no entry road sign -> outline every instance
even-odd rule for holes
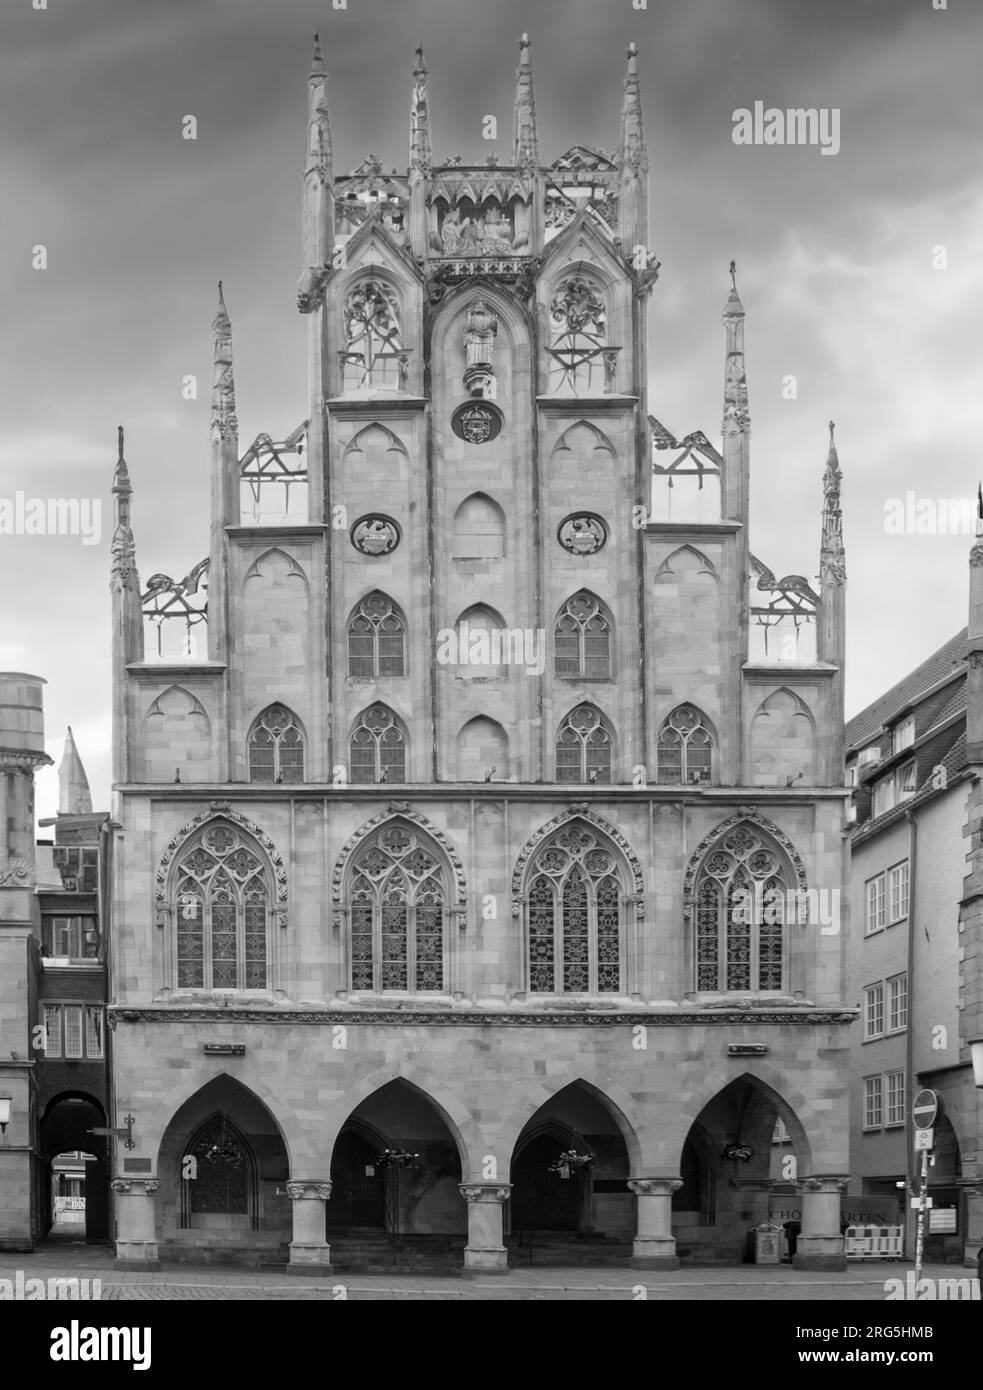
[[[932,1127],[938,1115],[940,1098],[932,1089],[921,1089],[915,1097],[912,1109],[912,1119],[916,1129],[927,1129]]]

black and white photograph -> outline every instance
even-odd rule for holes
[[[717,1328],[704,1364],[727,1369],[743,1340],[783,1374],[810,1362],[953,1367],[971,1353],[983,1262],[983,245],[983,5],[957,0],[4,0],[0,22],[3,318],[0,466],[0,1300],[34,1305],[22,1331],[25,1368],[68,1362],[178,1374],[182,1341],[244,1301],[263,1357],[313,1302],[667,1302],[687,1346]],[[222,1341],[199,1364],[259,1370],[250,1346]]]

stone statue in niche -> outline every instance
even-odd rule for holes
[[[491,397],[494,390],[494,347],[498,326],[497,316],[491,312],[483,299],[478,298],[469,307],[464,336],[466,363],[464,378],[465,385],[470,395],[478,397]]]

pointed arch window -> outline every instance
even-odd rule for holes
[[[406,781],[406,739],[392,712],[385,705],[375,704],[361,714],[352,733],[350,741],[350,778],[353,783],[366,783],[387,781],[401,783]]]
[[[612,750],[611,737],[598,710],[593,705],[583,704],[574,709],[566,718],[561,726],[556,743],[556,781],[562,783],[611,782]]]
[[[304,736],[297,720],[287,708],[275,703],[262,712],[254,724],[249,740],[249,781],[256,783],[303,782],[305,773],[305,745]]]
[[[210,824],[189,843],[176,868],[176,975],[178,988],[221,989],[265,989],[268,982],[268,942],[271,894],[269,868],[252,842],[230,824]]]
[[[557,617],[554,636],[555,675],[559,677],[584,680],[608,679],[610,675],[611,624],[598,599],[586,591],[581,591],[566,602]]]
[[[741,825],[729,833],[706,857],[696,883],[696,923],[697,989],[701,991],[780,991],[784,986],[785,925],[789,910],[788,874],[775,847],[750,827]]]
[[[550,302],[549,394],[571,396],[601,395],[609,373],[604,356],[612,350],[607,348],[607,322],[604,298],[598,287],[590,280],[575,274],[560,282]]]
[[[355,608],[349,620],[348,631],[349,676],[367,678],[401,677],[405,675],[405,626],[402,617],[391,600],[386,595],[377,592],[369,595]]]
[[[617,993],[621,991],[622,963],[621,886],[615,853],[597,836],[578,824],[561,829],[535,857],[527,895],[528,909],[528,987],[531,993]]]
[[[659,735],[657,750],[657,781],[661,783],[686,785],[711,781],[713,777],[714,749],[714,737],[699,710],[693,706],[684,704],[672,711],[663,723]]]
[[[399,299],[394,289],[380,279],[364,279],[357,283],[347,296],[343,305],[345,349],[341,352],[343,391],[398,390],[401,382],[401,359],[405,360],[406,354],[401,335]]]
[[[428,839],[410,827],[400,823],[383,826],[359,852],[352,865],[349,894],[351,945],[351,986],[354,991],[442,991],[444,987],[444,911],[446,900],[445,873],[440,858]]]
[[[248,1216],[253,1229],[258,1225],[257,1167],[251,1147],[245,1137],[224,1113],[218,1113],[202,1125],[191,1138],[182,1157],[182,1175],[187,1168],[195,1176],[183,1178],[181,1185],[181,1226],[191,1228],[195,1216],[225,1215]],[[186,1163],[188,1158],[194,1159],[193,1166]]]

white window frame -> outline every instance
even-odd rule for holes
[[[885,1032],[889,1034],[902,1032],[907,1029],[908,1015],[908,994],[907,973],[902,973],[887,980],[887,1000]]]
[[[86,1058],[95,1060],[102,1059],[104,1055],[104,1013],[101,1005],[86,1005],[85,1010],[85,1038],[84,1042]]]
[[[896,725],[892,732],[892,751],[896,753],[913,745],[915,741],[915,718],[912,714]]]
[[[883,1127],[883,1078],[881,1074],[863,1078],[862,1121],[862,1127],[864,1131],[876,1130]]]
[[[45,1003],[43,1007],[44,1030],[45,1036],[44,1054],[46,1058],[60,1058],[62,1054],[62,1014],[61,1005]]]
[[[881,872],[865,882],[865,935],[871,935],[883,929],[886,925],[885,888],[885,874]]]
[[[886,896],[886,923],[891,925],[908,917],[910,910],[910,899],[909,860],[904,860],[890,867],[886,874],[888,889]],[[897,901],[898,911],[894,909]]]
[[[897,803],[896,787],[894,774],[889,774],[876,781],[873,785],[873,795],[872,808],[873,818],[877,818],[894,809]]]
[[[66,1059],[81,1060],[84,1056],[83,1008],[82,1004],[63,1004],[62,1009],[63,1054]]]
[[[899,1127],[904,1125],[906,1120],[906,1099],[905,1076],[904,1071],[893,1071],[885,1074],[884,1099],[884,1127]]]
[[[864,1042],[884,1037],[884,986],[882,981],[864,988]]]

